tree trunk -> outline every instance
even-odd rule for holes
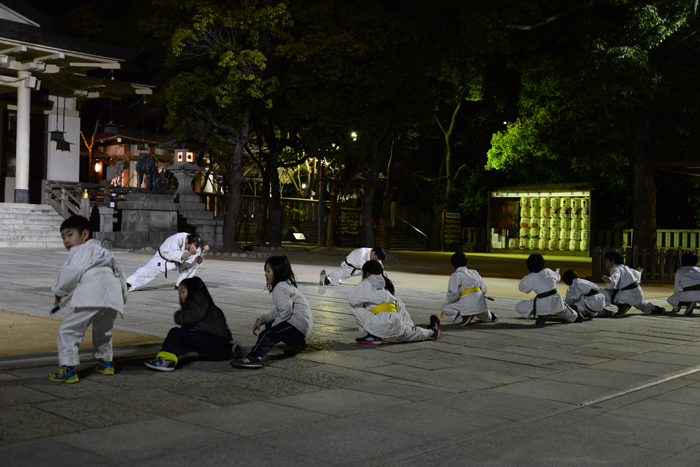
[[[335,187],[331,187],[329,194],[329,211],[327,219],[326,232],[325,246],[330,248],[334,246],[334,222],[336,211],[336,200],[337,196]]]
[[[232,252],[237,249],[236,238],[236,229],[240,211],[241,201],[241,173],[243,154],[243,150],[249,139],[251,110],[248,108],[244,108],[241,117],[241,125],[239,137],[235,145],[232,159],[231,180],[229,186],[229,201],[224,224],[223,246],[222,250],[225,252]]]
[[[652,154],[651,143],[649,139],[650,123],[650,114],[645,111],[635,111],[631,139],[631,146],[634,202],[633,215],[634,232],[633,243],[641,249],[651,251],[656,248],[656,202],[657,192],[654,173],[651,164]]]
[[[278,247],[282,246],[282,211],[281,200],[280,183],[278,169],[278,163],[280,154],[278,150],[272,150],[270,154],[268,165],[268,169],[270,182],[271,200],[270,205],[270,225],[269,246]]]
[[[362,204],[361,217],[362,221],[361,234],[361,247],[374,247],[373,215],[372,217],[373,200],[376,190],[378,179],[376,172],[372,171],[365,182],[364,187],[364,192],[362,196]]]
[[[269,164],[267,164],[263,173],[263,179],[262,190],[260,196],[257,221],[255,241],[252,243],[257,246],[262,246],[265,242],[265,235],[267,220],[267,214],[270,198]]]

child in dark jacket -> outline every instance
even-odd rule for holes
[[[174,371],[180,355],[193,351],[212,357],[226,359],[240,355],[240,347],[236,344],[231,345],[232,337],[222,310],[215,305],[204,282],[198,276],[183,280],[179,285],[180,309],[174,313],[175,323],[183,326],[171,328],[161,348],[155,359],[147,360],[144,364],[151,369],[161,371]]]

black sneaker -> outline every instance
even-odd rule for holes
[[[131,291],[132,289],[132,288],[131,284],[127,283],[126,282],[127,290],[127,291]]]
[[[430,318],[430,327],[434,332],[432,337],[436,340],[440,338],[441,332],[441,325],[439,317],[436,315],[431,315]]]
[[[584,313],[578,312],[577,313],[578,315],[575,321],[573,322],[578,323],[582,323],[591,319],[591,317],[583,314]]]
[[[235,344],[232,344],[231,353],[233,359],[237,359],[240,358],[242,352],[241,351],[241,347],[237,344],[233,343]]]
[[[618,304],[617,307],[618,311],[615,314],[616,317],[625,315],[631,308],[631,305],[627,304]]]
[[[168,372],[175,371],[176,367],[175,362],[168,360],[163,359],[162,357],[158,357],[158,358],[144,361],[144,365],[153,370]]]
[[[688,304],[685,312],[684,315],[692,315],[693,313],[694,308],[696,304],[696,302],[689,302]]]
[[[262,357],[252,357],[249,356],[238,359],[233,359],[230,363],[232,367],[237,368],[244,368],[255,369],[262,368]]]
[[[307,346],[306,342],[304,341],[303,341],[299,343],[298,344],[289,346],[283,353],[283,357],[289,358],[294,356],[302,352]]]
[[[666,313],[666,309],[663,307],[659,306],[655,306],[651,313],[652,314],[664,314]]]
[[[374,336],[367,334],[368,335],[362,338],[358,338],[354,341],[359,344],[374,345],[381,345],[383,341],[382,338]]]
[[[461,321],[460,326],[464,327],[470,324],[474,317],[474,315],[470,315],[466,316],[463,316]]]
[[[493,323],[497,322],[499,319],[499,317],[494,313],[490,312],[491,315],[490,322]]]
[[[325,277],[324,280],[324,284],[325,286],[329,286],[332,285],[332,284],[329,278],[327,277]]]
[[[552,315],[551,314],[549,315],[538,315],[535,323],[537,325],[543,325],[548,321],[551,319]]]

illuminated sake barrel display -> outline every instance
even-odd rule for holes
[[[551,250],[557,250],[559,247],[559,240],[555,239],[550,239],[548,242],[548,249]]]
[[[561,197],[563,198],[560,198],[560,207],[562,210],[570,207],[570,198],[565,197]]]
[[[571,223],[572,222],[568,219],[560,219],[559,222],[559,228],[562,229],[570,229]]]
[[[571,209],[570,215],[571,219],[579,219],[580,217],[580,210],[578,209]]]
[[[510,238],[508,244],[509,249],[518,249],[519,245],[518,244],[518,239],[514,238]]]
[[[590,205],[590,203],[589,198],[582,198],[581,200],[580,207],[583,209],[589,209]]]
[[[542,228],[548,228],[549,226],[550,218],[548,217],[541,217],[539,220],[539,226]]]
[[[532,238],[538,238],[539,236],[539,228],[534,227],[529,229],[529,236]]]
[[[577,251],[579,248],[579,240],[570,240],[569,243],[569,250],[572,251]]]
[[[558,232],[560,233],[559,236],[560,240],[567,240],[569,239],[570,231],[567,229],[562,229]]]
[[[587,251],[589,246],[588,245],[588,240],[582,240],[580,241],[580,245],[579,247],[580,251]]]
[[[581,219],[588,219],[589,217],[589,210],[586,208],[582,208],[581,211]]]
[[[539,218],[535,217],[534,217],[530,219],[530,227],[536,228],[539,227]]]
[[[530,238],[528,241],[528,249],[532,250],[536,249],[538,240],[535,238]]]
[[[549,225],[550,229],[559,229],[560,225],[560,219],[559,219],[555,217],[551,217],[550,220]]]
[[[551,228],[549,232],[550,239],[559,239],[560,231],[559,229]]]
[[[580,199],[578,198],[571,198],[570,203],[570,207],[572,210],[581,208],[580,207]]]
[[[548,199],[550,200],[549,207],[552,208],[559,208],[560,199],[556,197],[552,197]]]
[[[580,240],[580,231],[578,230],[570,230],[569,240]]]
[[[581,230],[580,237],[581,240],[589,240],[589,231],[587,230]]]
[[[568,239],[566,240],[560,240],[559,246],[559,250],[562,251],[567,250],[569,245],[569,241]]]
[[[541,238],[540,238],[538,242],[538,248],[539,250],[543,250],[547,249],[547,239]]]
[[[527,228],[520,228],[519,233],[519,237],[528,237],[529,233],[529,229]]]
[[[559,209],[557,208],[550,208],[550,218],[559,218]]]
[[[570,217],[570,209],[566,208],[562,208],[560,211],[560,218],[563,219],[569,219]]]
[[[588,219],[582,219],[581,222],[581,229],[585,230],[589,230],[590,226],[590,220]]]
[[[529,204],[531,208],[538,208],[540,207],[538,198],[532,197],[533,198],[529,198]]]
[[[539,218],[539,212],[540,212],[538,207],[530,207],[530,217],[533,218]]]
[[[545,238],[545,239],[549,237],[549,229],[545,228],[541,228],[539,234],[539,238]]]
[[[581,221],[578,219],[571,219],[570,222],[570,228],[573,229],[580,229],[581,227]]]
[[[522,236],[519,240],[519,249],[527,249],[527,245],[528,239],[523,237]]]
[[[545,217],[549,217],[550,215],[550,210],[548,206],[541,206],[540,209],[540,218]]]
[[[529,207],[529,198],[525,197],[521,197],[523,198],[520,198],[520,206],[523,207]]]
[[[525,217],[529,218],[530,216],[530,208],[528,207],[523,207],[522,209],[521,207],[520,218]]]
[[[523,227],[529,227],[530,225],[530,218],[526,217],[522,217],[520,220],[520,226]]]

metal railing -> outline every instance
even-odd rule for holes
[[[423,232],[419,229],[404,219],[399,216],[395,218],[401,221],[410,228],[404,230],[408,231],[411,237],[415,239],[415,235],[416,233],[422,236],[423,243],[423,247],[426,248],[428,236]],[[420,244],[420,240],[416,240],[419,242]]]

